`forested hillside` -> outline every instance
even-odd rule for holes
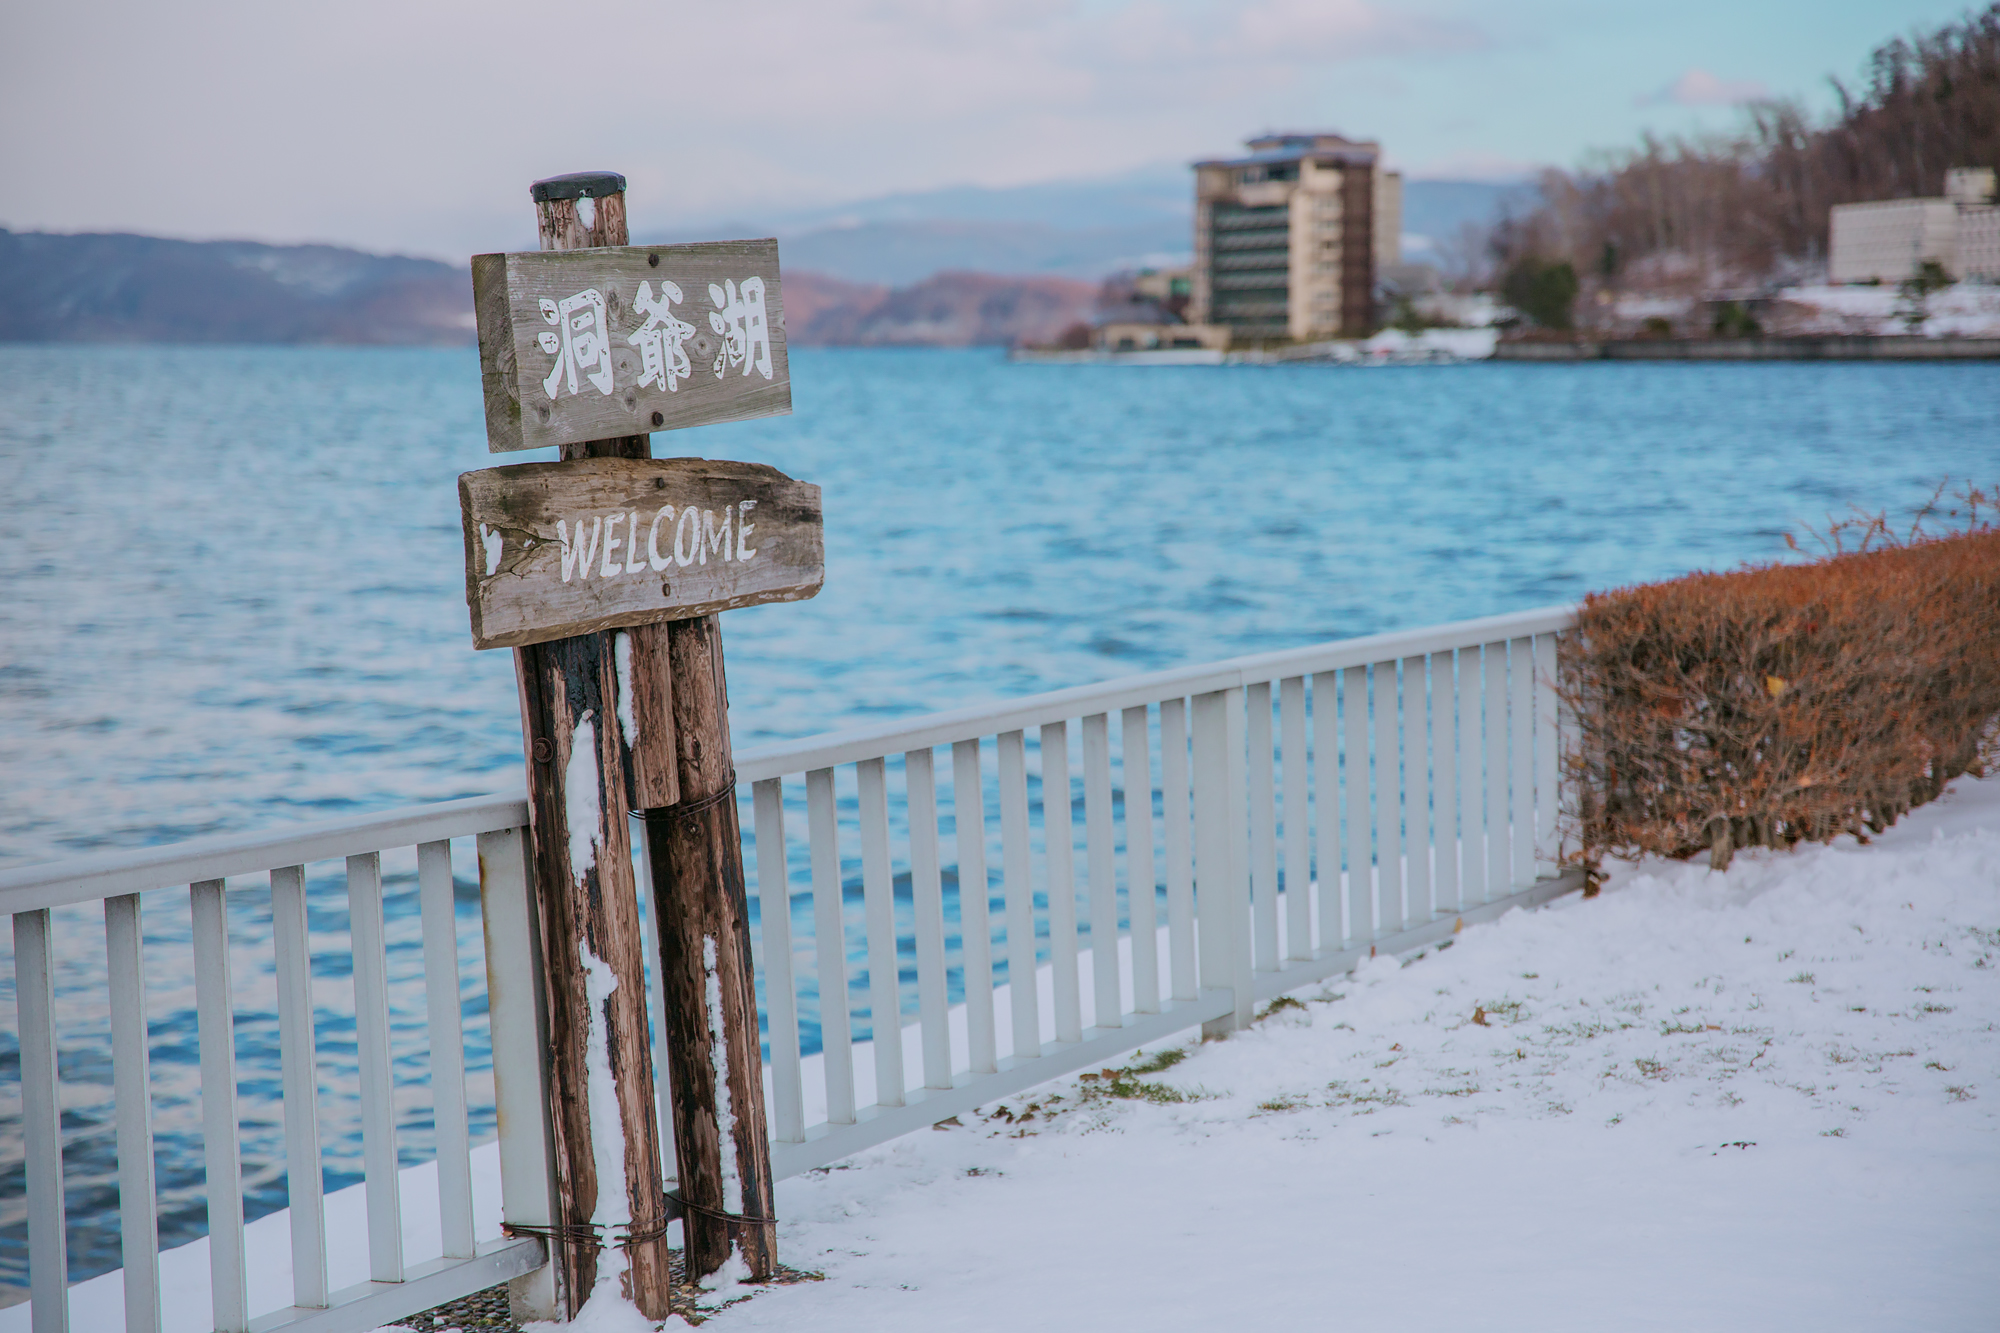
[[[1793,100],[1753,104],[1737,133],[1704,139],[1645,139],[1635,148],[1608,153],[1592,168],[1544,173],[1537,203],[1504,221],[1492,234],[1492,258],[1502,274],[1525,263],[1569,263],[1587,292],[1595,284],[1629,287],[1716,286],[1811,274],[1826,255],[1829,208],[1845,202],[1939,195],[1948,167],[2000,165],[2000,3],[1935,30],[1887,42],[1875,50],[1857,84],[1833,78],[1837,110],[1818,119]]]

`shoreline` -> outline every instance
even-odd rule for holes
[[[1571,342],[1501,342],[1494,347],[1493,360],[1520,362],[1647,361],[1779,361],[1989,360],[2000,359],[2000,337],[1928,337],[1920,335],[1806,335],[1802,336],[1742,338],[1582,340]]]
[[[1282,364],[1365,365],[1454,364],[1482,360],[1522,363],[1573,363],[1597,361],[2000,361],[2000,337],[1929,337],[1921,335],[1812,335],[1746,338],[1661,339],[1580,339],[1573,341],[1500,342],[1485,330],[1440,330],[1388,339],[1326,341],[1271,349],[1154,348],[1134,350],[1015,348],[1007,356],[1015,363],[1141,366],[1221,366]],[[1426,337],[1435,333],[1485,335],[1475,339]]]

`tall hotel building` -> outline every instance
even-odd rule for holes
[[[1195,259],[1188,321],[1227,328],[1235,344],[1285,338],[1295,341],[1364,336],[1372,332],[1376,268],[1400,260],[1401,177],[1380,169],[1380,144],[1351,141],[1336,134],[1272,134],[1249,140],[1247,157],[1196,162]]]

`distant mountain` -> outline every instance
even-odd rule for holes
[[[855,281],[906,285],[947,270],[1095,279],[1117,270],[1188,262],[1191,246],[1188,221],[1182,219],[1116,228],[1066,229],[1043,223],[941,220],[867,223],[819,229],[779,239],[785,263]]]
[[[0,229],[0,341],[131,342],[230,342],[304,344],[466,344],[475,339],[469,270],[431,260],[375,255],[329,246],[274,246],[248,242],[190,242],[135,235],[16,233]]]
[[[1099,178],[1033,183],[1009,187],[954,186],[925,191],[893,194],[842,204],[775,215],[766,221],[780,236],[867,223],[950,221],[992,223],[1027,223],[1072,230],[1134,228],[1165,221],[1180,224],[1191,215],[1192,175],[1182,164],[1160,164]],[[1180,248],[1188,248],[1184,226]]]
[[[472,343],[475,331],[468,271],[435,261],[374,255],[326,246],[275,246],[243,242],[187,242],[124,234],[65,235],[0,231],[0,341],[446,345]],[[1097,285],[1056,276],[1007,277],[926,269],[919,283],[858,283],[811,272],[788,249],[783,275],[788,340],[794,344],[968,346],[1050,339],[1091,312]]]
[[[995,188],[964,186],[890,195],[834,206],[774,214],[757,221],[710,221],[650,240],[683,239],[697,235],[777,235],[787,264],[855,282],[897,285],[913,283],[943,270],[1096,278],[1124,269],[1186,263],[1192,251],[1192,175],[1184,165],[1173,163],[1102,178]],[[1403,229],[1410,260],[1428,258],[1426,245],[1456,242],[1465,223],[1488,226],[1509,202],[1530,197],[1532,186],[1488,182],[1414,180],[1405,182]]]
[[[1186,262],[1191,248],[1191,179],[1178,165],[1099,179],[1003,188],[956,187],[781,215],[764,223],[712,222],[640,238],[640,243],[776,233],[781,239],[790,340],[801,345],[975,345],[1051,338],[1091,312],[1097,280],[1119,270]],[[248,242],[188,242],[133,235],[17,233],[0,229],[0,341],[64,341],[465,344],[475,337],[468,271],[436,260],[375,255],[329,246],[277,246]],[[1405,185],[1404,236],[1451,244],[1464,224],[1488,225],[1504,207],[1530,197],[1529,186],[1460,181],[1410,181]],[[1406,258],[1431,257],[1412,244]]]
[[[937,273],[916,284],[894,289],[882,284],[860,284],[788,267],[783,280],[788,342],[795,345],[958,347],[1052,341],[1072,324],[1090,319],[1097,299],[1099,284],[1058,277],[1010,277],[964,272]]]

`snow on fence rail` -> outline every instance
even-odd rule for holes
[[[1241,658],[739,752],[738,782],[751,793],[775,1174],[782,1179],[1195,1025],[1222,1032],[1250,1021],[1255,1001],[1349,969],[1375,949],[1398,953],[1446,937],[1456,925],[1548,899],[1581,881],[1558,873],[1555,637],[1575,623],[1568,607]],[[522,799],[481,798],[247,836],[210,839],[0,873],[0,909],[14,916],[34,1332],[68,1329],[50,908],[104,901],[128,1331],[162,1326],[138,911],[140,893],[188,884],[199,1025],[214,1327],[227,1331],[365,1329],[518,1276],[548,1282],[541,1241],[473,1237],[450,838],[477,837],[506,1221],[546,1227],[552,1215],[538,993]],[[272,891],[294,1287],[291,1307],[249,1309],[224,901],[226,877],[267,873]],[[345,857],[352,933],[371,1281],[328,1292],[303,866]],[[392,1107],[379,853],[414,846],[418,855],[443,1254],[405,1267]],[[802,1056],[802,1025],[819,1029],[819,1055]],[[858,883],[844,868],[842,842],[859,850]],[[941,787],[937,752],[948,746],[949,784]]]

